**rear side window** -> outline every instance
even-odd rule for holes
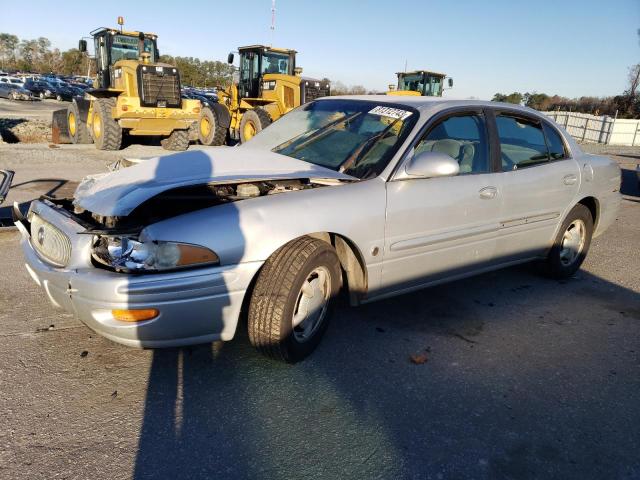
[[[549,155],[551,160],[557,160],[562,159],[567,157],[564,144],[558,132],[553,128],[547,124],[543,122],[543,126],[549,150]]]
[[[489,171],[489,159],[487,138],[484,117],[479,114],[466,114],[447,118],[434,126],[415,148],[415,154],[425,151],[435,151],[447,154],[459,162],[461,174],[468,173],[485,173]]]
[[[501,162],[503,171],[510,171],[545,163],[549,160],[547,147],[541,124],[537,121],[505,115],[497,115],[496,120],[501,149]]]

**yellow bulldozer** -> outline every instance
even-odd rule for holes
[[[123,18],[118,17],[120,29],[100,28],[91,32],[95,48],[96,76],[93,87],[87,90],[85,97],[75,97],[66,112],[66,129],[72,143],[94,143],[99,150],[117,150],[121,148],[123,135],[138,136],[162,136],[161,145],[167,150],[186,150],[189,145],[189,129],[198,121],[202,106],[199,100],[181,99],[180,74],[174,66],[159,62],[156,34],[122,30]],[[87,52],[87,42],[80,39],[79,51]],[[56,118],[54,113],[54,128],[56,123]]]
[[[271,123],[289,111],[307,102],[330,94],[330,84],[328,80],[318,80],[301,77],[302,69],[296,66],[296,51],[260,45],[252,45],[238,48],[239,60],[238,77],[225,89],[218,89],[218,102],[210,106],[203,106],[198,125],[198,138],[203,145],[224,145],[228,138],[242,143],[248,140]],[[228,64],[234,64],[234,52],[228,55]]]
[[[442,96],[446,78],[449,89],[453,86],[453,79],[444,74],[425,70],[419,70],[408,72],[400,72],[396,73],[398,79],[396,88],[394,85],[389,85],[389,91],[385,92],[388,95],[434,96]]]

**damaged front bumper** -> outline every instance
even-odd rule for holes
[[[16,225],[22,234],[21,245],[26,261],[25,265],[32,278],[45,292],[53,305],[75,314],[83,323],[98,333],[116,342],[130,346],[155,348],[180,346],[233,339],[246,289],[263,262],[254,262],[228,266],[207,267],[159,274],[124,274],[101,269],[92,265],[90,259],[90,235],[80,233],[85,229],[67,216],[42,202],[36,201],[31,205],[31,210],[64,233],[71,241],[71,255],[66,267],[56,267],[41,258],[34,247],[29,222],[18,213],[14,213]],[[138,322],[125,322],[114,319],[112,310],[133,310],[156,309],[159,313],[154,319]]]

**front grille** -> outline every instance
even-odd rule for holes
[[[64,266],[69,262],[71,255],[71,243],[68,237],[60,230],[34,213],[31,219],[31,244],[41,258],[50,263],[57,266]]]
[[[330,84],[328,81],[324,80],[303,79],[301,82],[301,103],[303,104],[314,100],[321,97],[330,96]]]
[[[142,106],[149,107],[162,107],[181,108],[181,94],[179,74],[176,68],[166,66],[140,65],[138,68],[138,73],[139,93]]]

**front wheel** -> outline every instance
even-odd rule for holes
[[[290,363],[294,363],[302,360],[312,353],[319,343],[328,325],[334,301],[341,287],[341,267],[336,253],[331,245],[323,241],[305,236],[288,243],[275,252],[265,263],[260,272],[251,295],[248,314],[248,330],[250,343],[262,353],[273,358]]]
[[[581,204],[577,204],[569,213],[562,224],[553,245],[550,250],[546,259],[545,266],[545,273],[552,278],[560,279],[567,278],[573,275],[580,267],[585,258],[589,248],[593,232],[594,220],[590,211],[587,207]]]
[[[189,146],[189,130],[173,130],[169,136],[161,140],[161,144],[164,149],[174,151],[182,151],[186,150]]]
[[[242,115],[239,127],[240,140],[243,144],[265,128],[272,123],[271,117],[267,111],[261,108],[256,108],[245,111]]]

